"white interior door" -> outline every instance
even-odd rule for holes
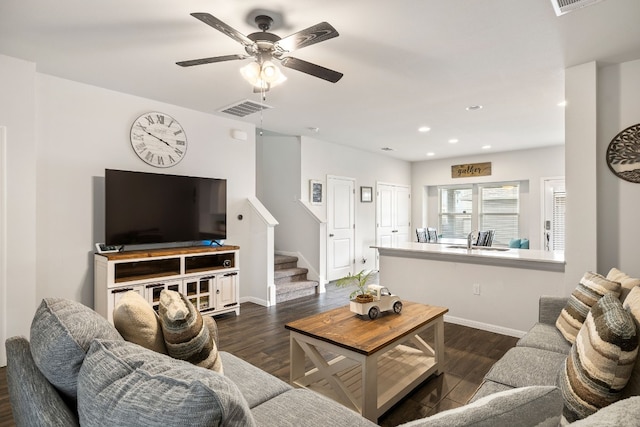
[[[376,244],[383,246],[395,245],[399,242],[412,241],[411,220],[411,209],[410,186],[378,183],[377,186],[376,209]],[[378,260],[376,255],[376,269]]]
[[[394,188],[392,185],[382,184],[378,184],[377,189],[377,227],[376,244],[388,246],[393,243],[394,227],[394,204]]]
[[[395,234],[397,242],[404,242],[412,240],[411,227],[411,207],[410,188],[406,186],[395,186],[395,226],[396,232]]]
[[[354,273],[353,269],[355,257],[355,180],[348,178],[328,177],[327,182],[327,280],[331,281],[345,276],[350,273]]]

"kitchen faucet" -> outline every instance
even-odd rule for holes
[[[476,230],[475,230],[471,232],[470,232],[467,237],[467,249],[471,249],[472,247],[473,237],[476,233]]]

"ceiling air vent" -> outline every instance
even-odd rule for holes
[[[270,109],[274,107],[268,105],[248,100],[243,100],[218,110],[220,112],[227,113],[233,115],[237,117],[243,117],[266,109]]]
[[[577,9],[591,5],[599,2],[603,0],[551,0],[553,6],[556,14],[558,16],[571,12]]]

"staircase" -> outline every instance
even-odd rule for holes
[[[298,258],[293,256],[275,255],[274,264],[274,280],[276,288],[276,303],[278,303],[306,296],[315,294],[319,282],[307,280],[308,269],[304,268],[298,268],[297,264]]]

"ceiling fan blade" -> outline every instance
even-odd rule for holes
[[[335,83],[343,77],[343,73],[338,72],[294,57],[286,57],[281,62],[282,66],[300,71],[325,80]]]
[[[233,54],[235,55],[230,55],[213,57],[198,59],[176,62],[177,65],[184,67],[220,62],[232,60],[240,60],[250,58],[250,56],[237,54]]]
[[[246,47],[253,46],[254,42],[246,36],[210,14],[206,13],[191,13],[191,17],[192,16],[200,20],[210,26],[216,29],[245,46]]]
[[[339,34],[336,29],[326,22],[322,22],[308,28],[295,33],[282,39],[275,43],[275,46],[285,52],[289,52],[321,42],[338,36]]]

